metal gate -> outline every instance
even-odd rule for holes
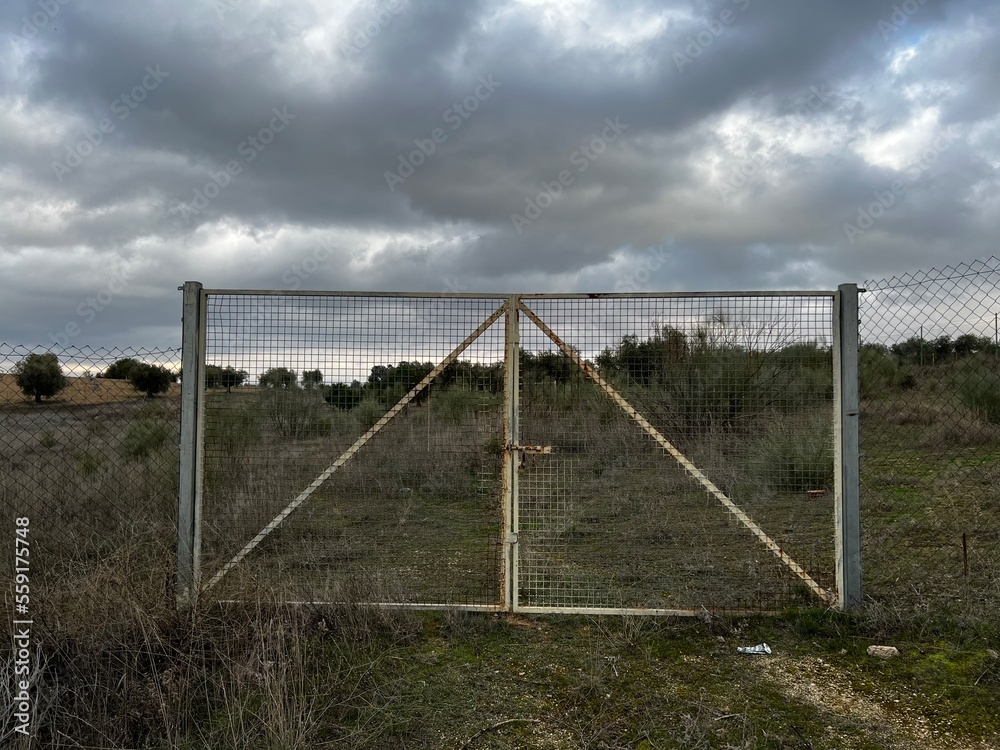
[[[263,590],[286,601],[358,601],[397,606],[550,612],[691,614],[706,611],[768,611],[791,605],[854,606],[860,599],[857,499],[857,288],[847,285],[836,292],[564,295],[401,294],[208,290],[188,281],[185,290],[185,330],[178,557],[178,599],[238,599]]]

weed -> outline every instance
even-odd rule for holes
[[[969,369],[963,376],[959,384],[958,389],[962,402],[986,421],[995,424],[1000,424],[1000,375],[983,367]]]
[[[94,455],[85,451],[78,451],[73,454],[78,463],[78,470],[84,476],[90,476],[99,470],[104,463],[104,459],[100,456]]]
[[[161,448],[173,434],[173,425],[163,420],[145,418],[139,420],[130,426],[121,444],[121,454],[127,459],[143,459]]]
[[[834,468],[832,423],[828,414],[818,413],[810,417],[786,418],[773,424],[756,445],[749,472],[753,482],[772,491],[801,492],[816,489],[824,489],[832,486]]]

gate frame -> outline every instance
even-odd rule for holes
[[[760,291],[488,294],[484,293],[426,293],[288,290],[205,289],[200,282],[189,281],[177,288],[183,292],[182,365],[186,381],[195,383],[197,388],[182,388],[179,469],[176,593],[178,608],[196,606],[202,587],[200,560],[204,469],[205,367],[208,295],[227,295],[484,299],[504,300],[505,336],[503,431],[504,444],[502,474],[503,565],[500,573],[501,602],[496,605],[386,605],[421,609],[444,608],[518,612],[540,609],[518,605],[518,465],[527,447],[519,445],[520,325],[521,300],[537,299],[579,299],[737,297],[825,297],[833,300],[833,343],[835,487],[835,553],[837,601],[830,605],[842,609],[856,609],[862,606],[860,486],[859,466],[858,287],[854,284],[841,284],[836,291]],[[542,611],[571,611],[592,614],[656,614],[697,615],[701,611],[541,607]]]

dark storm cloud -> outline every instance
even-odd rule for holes
[[[177,3],[15,0],[1,12],[0,63],[6,109],[0,120],[0,185],[4,339],[43,342],[74,320],[82,325],[76,341],[156,336],[176,341],[177,283],[194,277],[214,286],[489,290],[611,288],[645,267],[651,249],[667,254],[645,274],[644,288],[820,287],[937,263],[942,256],[989,254],[998,219],[997,54],[992,43],[1000,14],[989,2],[967,0],[894,3],[738,0],[576,3],[567,14],[559,3],[457,2],[266,3],[253,0]],[[952,126],[958,134],[869,230],[853,242],[843,228],[912,166],[938,130]],[[77,308],[106,286],[123,263],[133,275],[111,304],[88,322]],[[334,248],[320,262],[313,258],[318,237]],[[608,137],[608,121],[621,124],[615,138]]]

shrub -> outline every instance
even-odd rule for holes
[[[361,428],[366,431],[372,427],[387,411],[386,407],[379,401],[366,398],[360,402],[354,413],[356,414]]]
[[[323,399],[332,406],[346,411],[353,409],[359,405],[363,397],[363,392],[359,383],[355,385],[348,385],[341,383],[335,383],[323,388]]]
[[[162,447],[171,435],[172,431],[171,425],[161,420],[147,418],[139,420],[131,425],[121,444],[121,452],[124,457],[130,459],[137,459],[144,458]]]
[[[962,402],[984,420],[994,424],[1000,424],[1000,376],[995,372],[989,370],[984,366],[969,369],[960,382],[958,389]]]
[[[475,415],[488,410],[498,403],[497,396],[484,391],[472,390],[457,386],[436,391],[430,399],[431,408],[435,416],[447,421],[458,423]]]
[[[30,354],[15,365],[14,371],[16,384],[26,396],[33,396],[35,403],[41,403],[42,397],[52,397],[64,389],[68,381],[62,373],[57,355],[50,353],[44,354]]]
[[[329,434],[333,424],[322,400],[314,393],[293,388],[276,387],[261,391],[258,402],[258,408],[269,426],[282,437],[295,438]]]
[[[823,489],[831,486],[834,478],[834,466],[832,420],[829,414],[823,413],[804,418],[787,418],[773,424],[767,431],[756,446],[749,474],[757,485],[773,492],[803,492],[813,489]]]
[[[81,474],[85,476],[89,476],[99,470],[103,463],[103,459],[99,456],[94,455],[84,451],[80,451],[73,454],[78,463],[78,468]]]

